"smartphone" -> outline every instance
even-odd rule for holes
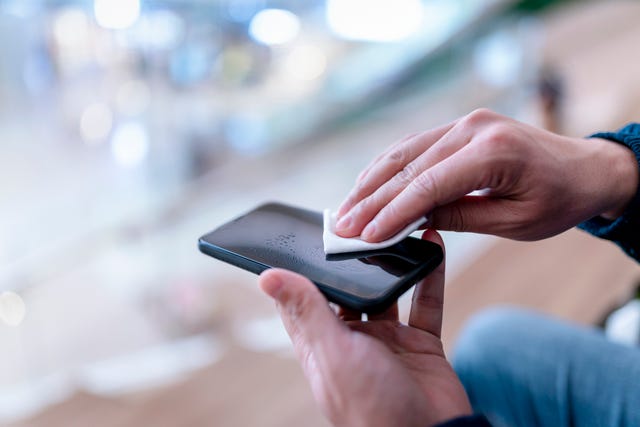
[[[394,303],[400,295],[432,271],[442,262],[443,252],[439,245],[420,239],[409,237],[389,248],[373,251],[331,255],[325,255],[323,248],[323,213],[278,203],[267,203],[223,225],[199,238],[199,248],[201,252],[233,265],[257,274],[271,267],[283,268],[299,273],[310,279],[329,300],[347,308],[366,313],[380,312]]]

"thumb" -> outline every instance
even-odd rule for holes
[[[514,210],[514,206],[509,206],[509,201],[481,196],[466,196],[456,201],[436,208],[432,212],[429,218],[430,221],[429,226],[435,229],[463,232],[470,232],[500,235],[505,232],[505,225],[514,223],[512,218]]]
[[[338,342],[346,337],[348,330],[345,325],[340,322],[328,305],[327,301],[314,284],[305,277],[290,271],[279,269],[270,269],[265,271],[260,275],[259,282],[261,289],[275,300],[286,330],[292,341],[295,351],[303,362],[308,354],[318,351],[322,353],[329,347],[339,347]]]

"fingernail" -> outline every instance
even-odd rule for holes
[[[348,229],[352,222],[352,218],[351,215],[349,215],[342,217],[336,224],[336,231],[343,231],[347,229]]]
[[[364,229],[361,234],[362,239],[366,240],[367,241],[371,241],[376,230],[376,225],[375,220],[369,223]]]

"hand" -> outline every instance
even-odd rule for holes
[[[381,241],[395,234],[407,224],[428,214],[429,226],[438,229],[492,234],[519,240],[534,240],[546,238],[566,230],[585,220],[600,215],[611,219],[619,216],[636,192],[638,184],[638,166],[632,151],[609,140],[573,138],[557,135],[516,121],[486,110],[478,110],[449,124],[405,139],[392,146],[374,160],[359,176],[356,185],[339,209],[336,232],[343,237],[362,235],[363,239],[373,242]],[[474,190],[485,190],[482,195],[468,196]]]
[[[260,277],[259,282],[262,289],[274,299],[315,398],[325,414],[334,425],[354,427],[401,426],[426,426],[471,413],[470,405],[463,387],[445,357],[440,337],[444,282],[444,262],[415,288],[408,326],[399,323],[397,305],[383,313],[369,317],[369,321],[360,321],[360,314],[341,310],[338,319],[312,282],[297,274],[284,270],[267,270]],[[440,237],[433,231],[426,231],[423,237],[443,245]]]

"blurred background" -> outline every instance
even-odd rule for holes
[[[278,200],[318,210],[336,206],[349,190],[361,168],[393,141],[483,107],[556,131],[579,136],[640,120],[640,3],[635,1],[387,0],[0,0],[0,395],[0,425],[11,426],[299,426],[327,426],[314,403],[271,302],[257,290],[255,276],[201,255],[196,248],[197,237],[263,201]],[[497,303],[521,304],[585,324],[598,323],[611,308],[626,301],[635,286],[638,268],[613,246],[573,230],[550,240],[526,244],[475,235],[447,233],[448,279],[444,334],[449,350],[463,322],[476,310]]]

